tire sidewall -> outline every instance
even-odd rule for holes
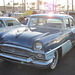
[[[52,70],[56,68],[58,62],[58,57],[59,57],[58,50],[55,50],[55,53],[56,55],[55,55],[55,59],[53,59],[54,61],[50,64],[50,68]],[[53,63],[54,63],[54,66]],[[55,63],[54,62],[55,62]],[[52,65],[53,65],[53,66]]]

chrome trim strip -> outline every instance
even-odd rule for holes
[[[71,40],[67,40],[67,41],[55,48],[45,53],[45,58],[46,60],[52,58],[54,58],[54,54],[55,50],[56,50],[61,47],[63,47],[63,45],[64,45],[70,41]],[[63,55],[62,54],[62,56],[63,56]]]
[[[13,59],[16,60],[22,61],[25,62],[27,61],[19,58],[18,58],[10,56],[0,53],[0,56]]]
[[[12,45],[8,44],[0,44],[0,46],[6,46],[13,47],[17,48],[24,49],[33,53],[37,53],[44,54],[48,54],[52,52],[61,47],[67,42],[71,40],[67,40],[66,42],[53,49],[45,53],[34,51],[28,48],[23,47],[19,46]]]
[[[13,47],[17,48],[24,49],[33,53],[42,54],[46,55],[45,56],[46,61],[47,60],[53,59],[54,58],[54,54],[52,53],[56,52],[54,51],[61,47],[66,43],[70,41],[71,40],[67,40],[66,42],[53,49],[45,53],[34,51],[30,49],[24,47],[18,46],[7,44],[0,44],[0,46],[6,46]],[[50,56],[50,58],[46,57],[49,56]],[[49,59],[47,59],[47,58],[48,58]]]
[[[23,47],[19,46],[17,46],[9,44],[0,44],[0,46],[7,46],[16,48],[23,49],[29,51],[33,53],[38,53],[45,54],[45,53],[34,51],[28,48]]]
[[[52,61],[52,59],[48,60],[49,61],[42,62],[36,61],[31,58],[25,59],[18,58],[16,57],[10,56],[0,53],[0,56],[4,57],[15,60],[28,63],[31,62],[33,63],[31,64],[36,64],[41,66],[45,66],[50,64]]]
[[[55,48],[45,53],[47,54],[52,52],[63,46],[64,44],[70,41],[71,40],[67,40],[67,41]]]
[[[46,60],[49,60],[54,58],[54,53],[53,55],[54,51],[53,51],[49,53],[45,53],[34,51],[30,49],[19,46],[12,45],[8,44],[0,44],[0,46],[5,46],[17,48],[27,50],[25,51],[29,51],[34,54],[40,54],[44,55]],[[49,58],[47,57],[50,56]]]

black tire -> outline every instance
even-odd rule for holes
[[[56,68],[58,61],[59,53],[58,55],[58,50],[55,50],[54,57],[54,58],[51,64],[50,65],[50,69],[52,70]]]

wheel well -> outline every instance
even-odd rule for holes
[[[59,60],[62,56],[62,50],[61,46],[58,50],[59,58]]]

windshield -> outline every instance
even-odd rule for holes
[[[62,20],[58,18],[48,18],[44,17],[46,18],[42,17],[43,18],[37,17],[39,18],[35,17],[33,17],[31,18],[30,27],[36,26],[35,27],[39,26],[40,27],[44,27],[45,25],[45,27],[58,28],[62,28]]]
[[[5,20],[7,26],[14,26],[21,25],[18,21],[14,20]]]

